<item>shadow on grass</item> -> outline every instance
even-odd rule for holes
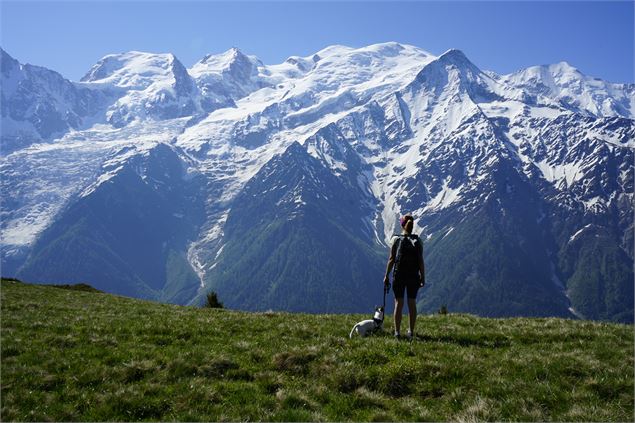
[[[395,338],[392,333],[386,330],[382,330],[373,334],[369,338],[377,337],[382,338],[394,338],[396,342],[420,342],[437,343],[454,344],[467,347],[472,346],[487,348],[501,348],[511,346],[511,340],[506,337],[502,336],[465,335],[450,335],[436,336],[421,334],[415,334],[412,340],[403,335],[399,338]]]
[[[424,342],[445,343],[454,344],[467,347],[469,346],[473,346],[485,348],[499,348],[511,346],[511,341],[505,337],[491,336],[476,336],[464,335],[446,336],[448,335],[440,336],[433,336],[416,334],[412,342]]]

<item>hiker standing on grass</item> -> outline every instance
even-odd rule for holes
[[[402,235],[393,237],[391,249],[384,280],[385,287],[389,284],[389,275],[394,266],[395,270],[393,280],[393,290],[395,297],[394,322],[394,336],[399,338],[404,298],[404,292],[407,290],[409,318],[409,329],[407,335],[408,339],[413,339],[417,315],[416,304],[417,291],[425,285],[425,273],[422,243],[418,236],[412,234],[415,219],[410,215],[404,215],[400,220]]]

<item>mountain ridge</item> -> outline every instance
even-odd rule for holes
[[[324,257],[308,259],[296,251],[281,259],[282,280],[298,279],[300,270],[282,264],[299,260],[312,267],[318,260],[337,263],[350,243],[363,257],[378,255],[398,228],[397,215],[409,212],[415,216],[415,230],[432,243],[430,270],[439,284],[439,291],[432,281],[419,306],[428,311],[443,304],[443,293],[461,310],[473,311],[486,292],[504,292],[499,313],[512,310],[523,315],[554,313],[552,306],[534,308],[512,297],[532,284],[522,274],[533,274],[536,265],[545,303],[559,304],[557,315],[570,313],[571,301],[592,304],[583,291],[591,284],[605,306],[593,305],[580,315],[603,319],[632,314],[632,290],[627,288],[632,258],[633,151],[635,139],[631,102],[635,105],[635,85],[598,83],[566,65],[554,65],[553,87],[567,80],[570,88],[545,90],[533,67],[506,76],[480,70],[460,50],[452,49],[436,57],[414,46],[386,43],[356,49],[333,45],[307,57],[292,56],[279,65],[268,65],[235,49],[200,61],[189,69],[177,65],[173,55],[165,55],[160,73],[130,91],[104,82],[75,82],[80,97],[88,94],[100,100],[93,110],[105,111],[101,118],[83,116],[70,124],[53,114],[50,120],[71,128],[63,136],[50,140],[11,133],[9,109],[3,109],[1,175],[7,201],[2,208],[2,262],[13,272],[28,272],[27,259],[43,229],[55,225],[64,207],[93,195],[100,184],[114,184],[117,191],[125,189],[115,177],[132,166],[140,179],[139,189],[161,195],[164,186],[149,183],[144,172],[154,161],[150,153],[159,145],[167,146],[183,169],[177,185],[188,192],[200,218],[187,218],[189,238],[163,258],[179,277],[171,289],[191,291],[198,285],[187,275],[196,274],[200,284],[195,300],[218,282],[220,265],[242,261],[239,247],[228,256],[226,228],[239,213],[234,205],[270,162],[299,146],[336,179],[327,176],[324,191],[344,189],[354,209],[332,207],[329,219],[337,222],[339,212],[351,215],[346,225],[322,230],[342,234],[359,227]],[[479,234],[470,226],[502,233],[479,246],[483,251],[540,251],[538,262],[520,259],[517,252],[497,263],[486,254],[468,255],[461,247],[469,233]],[[614,264],[612,282],[599,273],[589,281],[580,281],[580,267],[592,252]],[[37,107],[37,98],[10,73],[2,71],[3,85],[13,80],[26,96],[9,98],[9,104],[21,104],[22,109]],[[594,224],[607,240],[592,247],[567,241]],[[375,277],[361,271],[341,283],[352,288]],[[451,281],[449,263],[441,257],[452,254],[462,267]],[[33,174],[33,162],[43,166],[37,178],[26,178],[17,170]],[[308,233],[318,234],[318,221],[303,224]],[[305,205],[312,210],[321,210],[319,195]],[[164,56],[136,52],[133,58],[159,59]],[[527,244],[519,250],[499,247],[507,242]],[[254,257],[265,258],[269,250],[261,249]],[[281,229],[289,216],[277,216]],[[27,127],[30,114],[18,116]],[[203,60],[215,63],[211,68],[202,68]],[[601,104],[587,99],[598,93]],[[261,281],[265,292],[274,282]],[[276,204],[261,204],[263,213]],[[511,279],[505,289],[501,274]],[[490,288],[474,291],[472,284]],[[122,74],[134,81],[134,72]],[[262,185],[263,193],[275,187]],[[57,102],[45,100],[55,110]],[[522,204],[533,204],[530,213]],[[487,273],[498,266],[499,273]],[[283,194],[295,198],[292,191]]]

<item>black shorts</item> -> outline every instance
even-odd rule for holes
[[[407,297],[410,299],[415,299],[417,295],[418,291],[420,287],[420,280],[412,278],[405,280],[398,279],[393,282],[393,290],[395,298],[404,299],[404,293],[407,289]]]

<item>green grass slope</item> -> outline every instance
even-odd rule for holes
[[[422,315],[418,323],[418,338],[412,342],[394,340],[388,332],[371,338],[348,340],[351,326],[366,315],[314,315],[275,313],[251,313],[160,304],[100,293],[67,290],[3,280],[1,287],[1,421],[26,420],[35,421],[236,420],[295,421],[303,420],[356,421],[432,420],[633,421],[633,326],[554,319],[488,319],[462,315]]]

